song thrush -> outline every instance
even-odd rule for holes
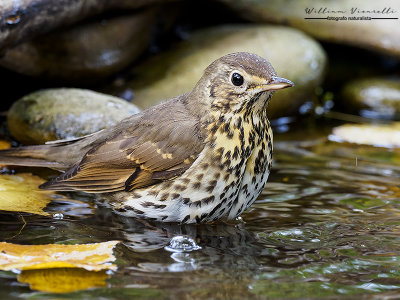
[[[52,142],[45,145],[23,147],[0,151],[0,164],[47,167],[66,172],[43,184],[40,188],[61,191],[82,191],[90,193],[105,193],[103,198],[117,212],[123,215],[160,221],[188,223],[213,221],[221,218],[232,219],[238,216],[255,201],[267,181],[272,161],[272,131],[267,116],[267,107],[273,91],[294,85],[291,81],[278,77],[268,61],[254,54],[241,52],[223,56],[207,67],[203,75],[191,92],[178,96],[130,117],[112,127],[75,140]]]

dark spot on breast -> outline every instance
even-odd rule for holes
[[[173,182],[171,181],[165,181],[162,186],[164,187],[162,188],[170,188],[172,186]]]
[[[169,195],[169,193],[165,193],[161,195],[160,200],[161,201],[166,201],[168,199]]]
[[[242,124],[242,117],[239,117],[237,120],[236,126],[237,128],[241,128]]]
[[[230,177],[230,173],[228,173],[224,176],[224,180],[227,181],[228,181],[229,177]]]
[[[248,157],[251,155],[251,150],[252,150],[250,146],[247,146],[245,152],[245,156]]]
[[[239,156],[239,147],[237,146],[235,146],[234,151],[232,157],[232,158],[236,160]]]
[[[176,193],[173,193],[171,196],[172,199],[175,199],[180,197],[180,194]]]
[[[213,180],[214,181],[210,181],[209,184],[206,189],[207,192],[211,193],[214,189],[217,183],[217,181]]]
[[[225,154],[225,158],[230,159],[231,155],[231,150],[227,151]]]
[[[140,194],[136,192],[131,192],[130,195],[131,197],[136,198],[141,198],[142,197],[141,194]]]
[[[205,174],[198,174],[196,177],[196,178],[198,181],[202,180],[202,179],[204,175]]]
[[[184,198],[182,199],[183,203],[184,204],[188,204],[190,202],[190,198]]]
[[[148,190],[148,195],[153,196],[157,196],[158,194],[158,192],[154,190],[150,190],[149,192]]]
[[[214,202],[215,196],[210,196],[205,198],[204,198],[200,201],[202,202],[206,204],[206,205],[212,202],[213,200]]]
[[[212,217],[217,210],[221,207],[222,203],[220,203],[216,205],[209,214],[210,217]]]
[[[240,131],[239,136],[241,144],[244,144],[245,140],[244,142],[244,130],[242,126],[240,129]]]
[[[214,123],[210,130],[212,134],[215,134],[217,131],[219,127],[218,126],[216,123]]]
[[[223,165],[227,167],[225,168],[230,168],[232,163],[231,164],[231,160],[229,159],[227,159],[224,163]]]
[[[203,163],[201,166],[202,169],[205,170],[209,167],[209,164],[207,163]]]
[[[200,217],[200,219],[201,221],[209,215],[207,213],[203,213]]]
[[[218,180],[220,178],[221,174],[219,173],[214,173],[214,179]]]
[[[182,220],[182,223],[184,223],[190,219],[190,215],[186,215]]]
[[[179,191],[183,191],[186,190],[186,186],[182,185],[175,185],[174,188]]]
[[[194,189],[199,189],[201,185],[201,183],[199,182],[195,182],[197,183],[193,183],[192,186]]]
[[[144,212],[133,207],[125,205],[124,208],[125,210],[129,210],[134,212],[136,214],[140,214],[138,215],[144,214]]]
[[[233,202],[233,205],[236,205],[238,202],[238,197],[236,197]]]
[[[189,184],[190,183],[190,179],[188,178],[182,178],[181,181],[185,184]]]

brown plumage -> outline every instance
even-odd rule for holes
[[[74,190],[95,193],[107,193],[105,198],[117,212],[130,216],[141,217],[164,221],[193,222],[211,221],[223,217],[233,218],[237,216],[255,200],[266,181],[271,163],[272,145],[272,133],[266,115],[266,109],[273,90],[293,86],[290,81],[277,77],[271,65],[261,57],[248,53],[236,53],[227,55],[212,63],[205,71],[203,76],[191,92],[169,100],[126,119],[112,127],[75,140],[55,142],[45,145],[23,147],[0,151],[0,164],[20,165],[46,167],[64,171],[60,176],[43,184],[40,188],[64,191]]]

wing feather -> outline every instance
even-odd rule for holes
[[[134,189],[144,187],[179,176],[187,170],[198,156],[204,147],[205,135],[201,128],[199,119],[188,112],[183,103],[177,98],[167,102],[163,105],[159,105],[158,110],[153,108],[143,112],[138,116],[132,117],[121,122],[120,129],[111,136],[87,152],[80,162],[55,179],[43,184],[41,188],[57,190],[79,190],[94,193],[100,193],[118,191],[130,191]]]

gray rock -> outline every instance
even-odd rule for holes
[[[126,67],[143,52],[148,45],[156,17],[155,9],[148,9],[138,13],[110,18],[83,24],[42,36],[34,40],[17,46],[6,51],[0,60],[0,65],[16,72],[26,75],[61,81],[84,83],[93,82],[111,75]]]
[[[366,117],[392,119],[400,120],[400,79],[369,78],[350,81],[342,90],[342,97],[343,105],[350,109],[352,111],[356,111]]]
[[[344,21],[326,20],[317,20],[303,19],[307,17],[317,17],[321,18],[332,17],[368,17],[381,18],[386,17],[398,18],[400,11],[400,1],[386,0],[374,1],[376,0],[338,0],[334,1],[318,0],[300,0],[296,1],[292,0],[219,0],[225,3],[245,18],[255,22],[269,22],[280,23],[298,28],[311,35],[319,39],[323,40],[352,45],[369,49],[373,49],[380,52],[393,55],[400,57],[400,31],[399,20],[384,20],[380,19],[370,20],[349,20]],[[310,14],[306,14],[306,9],[311,10]]]
[[[140,111],[137,107],[121,99],[111,96],[87,90],[66,88],[42,90],[32,93],[16,101],[10,109],[7,116],[7,122],[11,135],[20,142],[26,144],[41,144],[49,141],[63,139],[69,139],[89,134],[110,126],[127,117]]]
[[[199,31],[193,34],[187,41],[183,42],[174,49],[156,56],[136,67],[131,72],[137,75],[123,86],[106,89],[110,93],[121,94],[125,88],[133,90],[134,96],[133,103],[142,108],[146,108],[155,104],[161,100],[173,97],[191,90],[202,75],[204,70],[211,62],[228,53],[243,51],[255,53],[270,61],[279,75],[295,82],[295,87],[277,92],[270,104],[269,111],[269,116],[273,118],[289,115],[295,112],[320,83],[323,77],[326,61],[325,53],[318,43],[298,30],[280,26],[229,25]]]
[[[65,0],[61,1],[45,0],[24,0],[20,1],[8,0],[2,0],[0,3],[0,52],[17,44],[31,39],[41,34],[49,32],[54,29],[67,26],[83,20],[89,17],[110,11],[114,12],[119,10],[126,11],[143,7],[156,3],[171,1],[171,0],[89,0],[82,1],[80,0]]]

